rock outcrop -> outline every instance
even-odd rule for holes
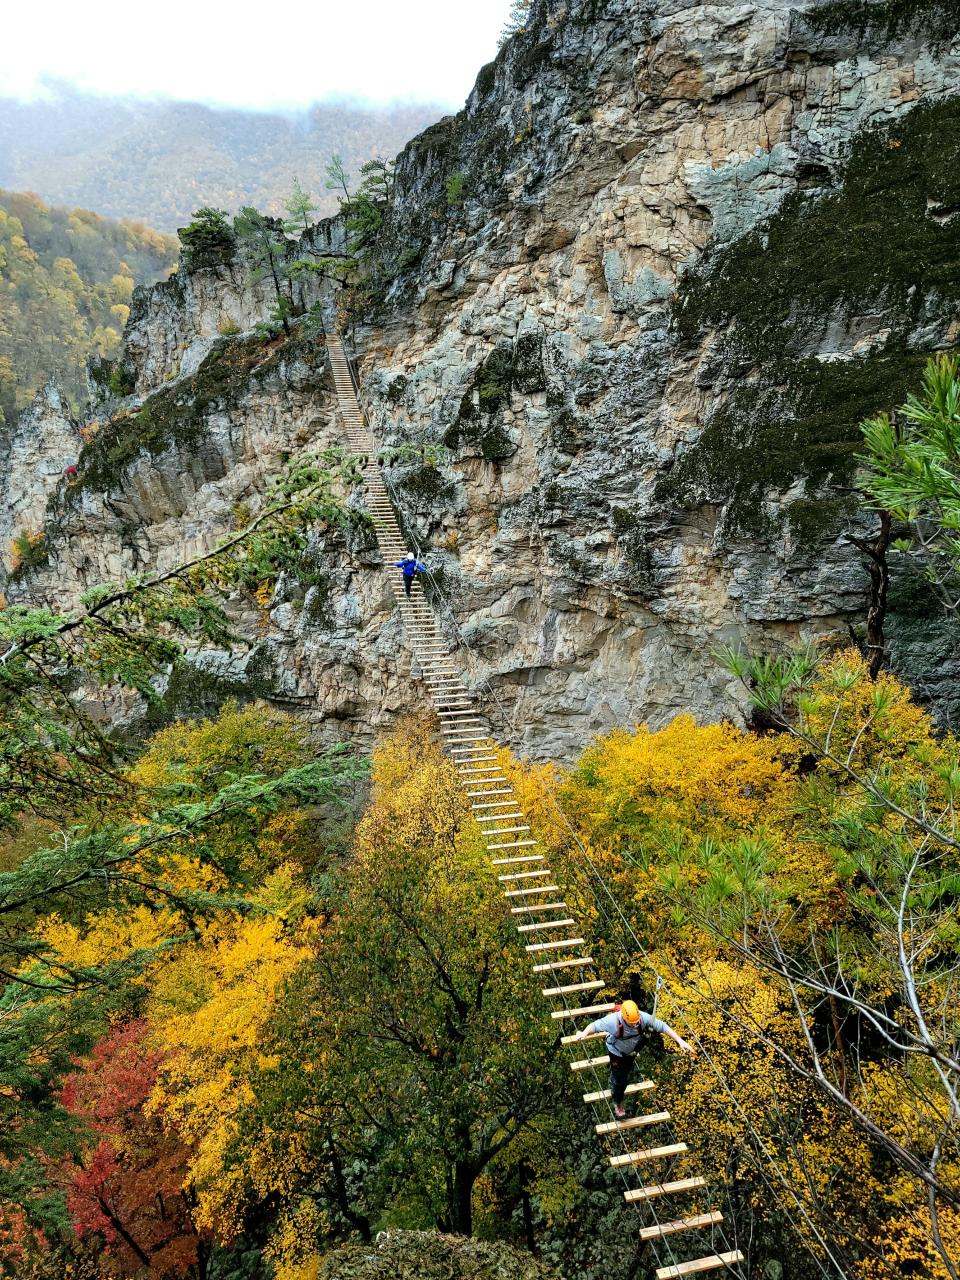
[[[37,396],[32,404],[20,414],[12,428],[0,435],[3,445],[3,461],[0,470],[0,544],[6,569],[10,567],[9,547],[13,538],[22,533],[37,534],[44,528],[48,500],[62,481],[65,471],[77,463],[82,443],[78,425],[74,420],[57,386],[51,382]]]
[[[363,385],[374,427],[388,445],[445,446],[443,463],[405,461],[389,468],[409,531],[434,566],[470,671],[496,688],[513,744],[535,756],[570,759],[592,734],[619,723],[663,721],[682,708],[706,717],[744,714],[744,698],[710,653],[722,641],[762,651],[820,635],[846,638],[863,616],[867,576],[847,534],[870,535],[873,522],[852,491],[861,418],[905,399],[928,352],[956,343],[960,277],[960,54],[953,3],[919,4],[905,21],[902,5],[765,1],[705,5],[673,0],[535,0],[527,26],[480,75],[464,111],[424,132],[400,155],[384,233],[363,265],[369,321],[357,328]],[[229,528],[236,505],[254,501],[283,455],[338,439],[319,346],[298,339],[266,349],[250,332],[267,302],[227,268],[168,281],[137,300],[125,342],[138,425],[125,435],[115,415],[82,457],[79,483],[61,495],[50,530],[52,569],[31,579],[30,591],[58,602],[97,578],[172,560]],[[266,690],[317,709],[328,733],[370,734],[413,696],[380,566],[366,548],[321,545],[302,582],[282,582],[266,618],[243,614]],[[915,627],[916,603],[901,591],[894,658],[953,715],[952,686],[939,675],[954,632]],[[313,232],[320,246],[342,247],[343,229],[334,221]],[[210,657],[219,679],[242,683],[237,667]]]

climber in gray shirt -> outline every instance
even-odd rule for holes
[[[637,1052],[641,1046],[646,1032],[654,1032],[665,1035],[674,1041],[683,1053],[695,1053],[695,1048],[677,1034],[668,1024],[648,1013],[641,1011],[633,1000],[625,1000],[619,1009],[589,1024],[578,1033],[577,1038],[582,1040],[592,1033],[605,1033],[605,1045],[609,1056],[611,1096],[616,1117],[622,1119],[626,1115],[623,1100]]]

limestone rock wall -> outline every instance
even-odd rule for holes
[[[384,444],[445,447],[439,466],[431,453],[386,467],[411,539],[436,571],[439,607],[472,679],[495,689],[500,732],[531,756],[570,760],[595,732],[638,720],[661,723],[680,710],[742,718],[746,702],[710,654],[722,642],[768,651],[806,637],[846,638],[862,617],[867,580],[847,533],[870,534],[871,518],[852,497],[860,418],[905,397],[929,351],[956,342],[960,260],[960,50],[937,24],[851,26],[841,6],[767,0],[709,5],[663,0],[535,0],[527,26],[481,74],[463,112],[430,128],[402,152],[378,261],[364,263],[375,320],[355,326],[365,399]],[[270,300],[227,265],[181,275],[137,297],[122,359],[136,390],[96,418],[101,430],[80,456],[78,480],[55,493],[48,524],[52,563],[15,590],[64,608],[90,583],[169,563],[206,546],[256,503],[286,455],[341,439],[319,344],[298,338],[266,344],[253,333]],[[419,696],[384,578],[372,547],[327,540],[262,610],[235,601],[245,652],[201,655],[170,682],[171,705],[209,708],[223,693],[266,693],[313,716],[325,735],[366,739]],[[932,632],[900,620],[894,656],[938,700],[950,694]],[[307,237],[318,253],[343,249],[342,225],[324,222]]]
[[[51,383],[39,393],[32,405],[20,414],[14,426],[5,434],[3,463],[0,469],[0,548],[5,566],[9,569],[9,544],[20,532],[37,533],[45,527],[47,501],[62,480],[64,471],[77,462],[82,442],[78,426],[58,388]]]
[[[621,2],[574,6],[550,0],[535,6],[527,33],[482,73],[463,113],[414,140],[400,158],[395,223],[398,240],[419,245],[420,258],[391,286],[382,327],[367,335],[362,365],[370,408],[386,441],[443,442],[453,449],[450,465],[425,488],[422,470],[400,470],[396,479],[412,523],[443,567],[455,611],[511,710],[523,748],[558,757],[612,724],[664,720],[683,707],[709,717],[743,714],[744,699],[710,654],[722,642],[763,650],[822,635],[845,639],[865,609],[865,574],[846,533],[869,534],[873,521],[849,496],[861,417],[905,398],[928,351],[954,342],[959,280],[915,281],[887,243],[926,235],[939,196],[937,164],[917,168],[945,128],[958,120],[959,47],[922,31],[890,35],[816,26],[817,6],[776,2],[715,5]],[[906,178],[877,166],[871,246],[851,210],[864,152],[903,158]],[[918,208],[885,229],[885,185],[898,204],[907,181]],[[463,201],[418,224],[417,211],[436,209],[453,172]],[[874,253],[861,278],[842,279],[842,266]],[[836,225],[809,226],[832,199]],[[810,283],[790,247],[794,238],[816,278]],[[770,309],[756,317],[744,279]],[[958,246],[949,232],[938,250],[955,257]]]

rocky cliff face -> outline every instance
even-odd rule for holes
[[[446,445],[448,462],[389,468],[412,537],[424,547],[467,646],[467,667],[498,690],[515,744],[534,755],[569,759],[591,734],[617,723],[665,719],[683,707],[708,717],[742,714],[742,697],[709,654],[723,640],[767,650],[804,636],[843,635],[862,617],[867,579],[846,533],[870,533],[871,519],[851,497],[860,418],[904,398],[929,350],[955,343],[960,283],[960,51],[953,3],[918,5],[905,25],[900,4],[694,4],[671,0],[538,0],[528,26],[481,75],[464,111],[420,135],[402,154],[377,260],[364,264],[377,321],[357,328],[365,398],[384,442]],[[185,275],[142,296],[131,319],[124,361],[134,397],[110,411],[52,512],[50,567],[19,588],[62,605],[89,583],[206,546],[253,503],[285,454],[339,438],[319,344],[298,339],[267,344],[249,332],[267,303],[228,268]],[[205,655],[194,667],[193,703],[246,686],[312,707],[328,733],[368,734],[414,697],[380,566],[364,547],[318,546],[300,581],[281,582],[267,617],[236,604],[252,645],[247,656]],[[900,584],[895,657],[951,707],[942,663],[955,638]],[[320,246],[342,243],[335,221],[314,232]]]

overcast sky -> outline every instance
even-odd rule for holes
[[[9,6],[4,17],[4,57],[0,65],[0,96],[32,97],[43,90],[44,78],[62,79],[81,89],[106,94],[157,96],[235,106],[298,106],[329,97],[358,97],[380,104],[402,98],[461,106],[480,67],[494,56],[510,0],[285,0],[271,4],[256,0],[164,0],[148,4],[127,0],[36,0]]]

